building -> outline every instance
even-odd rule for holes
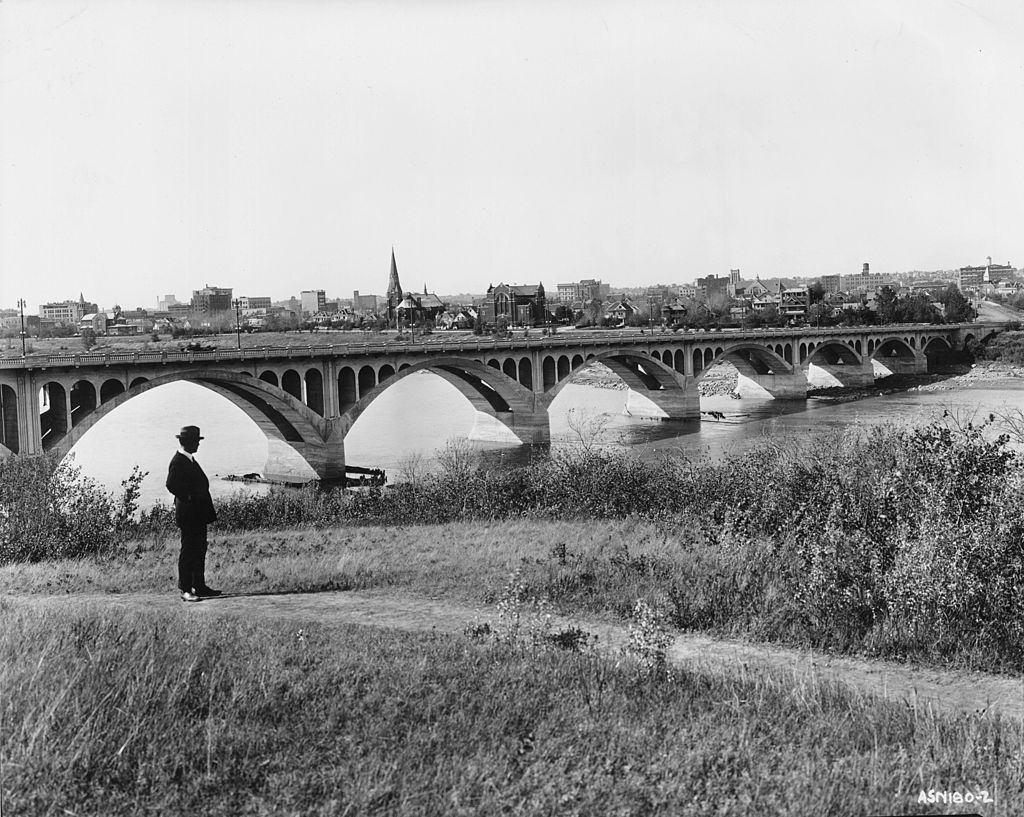
[[[272,305],[270,296],[240,296],[238,300],[240,301],[240,310],[270,309]]]
[[[171,305],[174,305],[178,303],[176,297],[172,294],[168,294],[158,298],[157,305],[157,310],[161,312],[169,311]]]
[[[325,290],[320,289],[303,291],[300,294],[300,304],[301,312],[305,315],[312,315],[324,311],[326,300]]]
[[[624,324],[636,313],[636,309],[627,300],[623,299],[616,302],[605,312],[605,317],[612,322]]]
[[[366,312],[375,313],[378,307],[377,303],[378,299],[376,295],[361,295],[357,290],[353,292],[352,307],[356,312]]]
[[[403,298],[396,307],[396,318],[399,326],[407,326],[427,322],[436,322],[438,317],[446,311],[447,307],[436,294],[427,292],[425,288],[422,294],[408,292],[404,294]]]
[[[959,269],[957,282],[960,291],[985,289],[988,284],[992,289],[1002,281],[1015,278],[1016,270],[1008,263],[1004,265],[992,264],[991,257],[987,257],[987,265],[974,267],[968,266]]]
[[[578,282],[557,284],[557,299],[559,303],[571,303],[580,299],[580,288]]]
[[[211,287],[207,283],[203,289],[194,291],[191,302],[192,312],[209,315],[232,310],[232,288]]]
[[[739,268],[735,269],[730,269],[728,291],[729,297],[734,299],[737,295],[737,291],[742,289],[742,282]]]
[[[69,301],[41,304],[39,308],[39,317],[43,320],[51,321],[58,325],[77,326],[84,315],[98,312],[100,308],[94,303],[86,302],[82,293],[77,301],[69,300]]]
[[[761,313],[770,306],[774,306],[780,315],[787,318],[805,317],[809,305],[810,297],[808,286],[787,286],[781,280],[768,286],[763,294],[754,297],[751,302],[751,308],[754,313]]]
[[[607,297],[610,291],[610,285],[604,284],[598,279],[583,279],[577,282],[557,284],[557,302],[562,303],[572,303],[578,301],[591,301],[595,299],[603,299]]]
[[[865,262],[860,275],[848,276],[843,276],[842,281],[847,292],[860,291],[866,293],[874,293],[883,286],[893,285],[894,281],[893,276],[870,272],[869,263]]]
[[[662,321],[670,326],[683,321],[689,312],[690,307],[685,299],[681,298],[676,298],[663,304],[661,312]]]
[[[91,330],[97,334],[105,334],[107,327],[107,314],[103,312],[85,314],[78,322],[78,327],[79,331],[86,329]]]
[[[498,319],[504,317],[512,325],[525,327],[543,325],[547,322],[547,312],[545,292],[542,282],[535,285],[509,285],[501,283],[497,285],[489,285],[487,293],[480,306],[479,314],[481,322],[487,325],[496,325]]]
[[[823,275],[820,280],[825,293],[834,293],[842,291],[842,277],[839,273],[832,275]]]
[[[695,281],[697,287],[706,302],[710,302],[717,299],[727,299],[731,297],[729,291],[730,289],[731,277],[720,277],[716,275],[710,275],[703,278],[699,278]]]

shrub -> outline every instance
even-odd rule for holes
[[[0,564],[108,554],[129,534],[135,531],[135,516],[140,484],[145,475],[137,467],[122,484],[122,496],[115,497],[107,493],[95,482],[83,476],[70,457],[59,464],[53,454],[34,457],[13,457],[0,460]]]

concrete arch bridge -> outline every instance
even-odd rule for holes
[[[477,410],[502,422],[523,444],[542,445],[550,441],[548,409],[553,399],[581,370],[598,361],[606,365],[628,385],[627,409],[634,415],[687,421],[700,419],[699,382],[716,362],[728,360],[738,368],[740,393],[768,395],[778,399],[806,399],[808,385],[867,385],[879,374],[925,372],[934,353],[962,349],[971,338],[981,339],[1005,328],[1002,324],[968,324],[659,333],[617,332],[565,332],[558,335],[497,340],[464,336],[450,341],[434,335],[426,341],[188,352],[175,351],[35,356],[0,361],[0,454],[28,455],[51,451],[63,456],[101,418],[134,397],[165,384],[183,380],[198,384],[229,399],[257,424],[270,441],[271,456],[265,471],[269,477],[276,473],[275,451],[292,448],[325,480],[344,475],[344,438],[353,424],[388,387],[420,371],[431,371],[455,387]]]

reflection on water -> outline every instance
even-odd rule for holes
[[[556,448],[580,439],[573,426],[598,426],[600,444],[659,454],[716,458],[752,443],[764,435],[793,439],[846,427],[892,421],[913,422],[940,415],[944,409],[961,414],[989,412],[1022,405],[1024,390],[1009,388],[926,392],[914,391],[839,404],[716,396],[701,398],[702,411],[723,413],[723,419],[684,422],[640,419],[623,414],[627,391],[569,384],[550,406],[552,446]],[[84,473],[115,490],[136,464],[149,473],[143,484],[142,503],[148,505],[169,499],[164,486],[167,465],[177,445],[174,436],[183,424],[200,425],[205,438],[196,457],[213,480],[212,491],[220,497],[241,490],[262,490],[261,486],[243,486],[214,477],[263,471],[268,445],[261,431],[245,414],[226,399],[198,385],[180,382],[153,389],[131,400],[99,421],[72,450]],[[504,437],[505,442],[476,444],[491,464],[527,463],[532,453],[493,419],[477,413],[455,389],[440,378],[426,373],[397,381],[357,420],[346,439],[346,459],[352,465],[383,468],[395,476],[404,461],[418,455],[428,461],[449,440],[483,432],[490,438]]]

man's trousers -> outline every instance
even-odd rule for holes
[[[181,549],[178,562],[179,589],[184,592],[188,591],[195,592],[205,589],[205,559],[207,551],[207,526],[204,524],[200,526],[181,527]]]

